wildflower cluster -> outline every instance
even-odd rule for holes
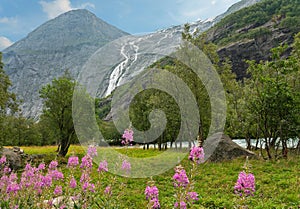
[[[69,157],[67,165],[69,175],[64,176],[59,167],[59,163],[55,160],[51,161],[47,167],[43,162],[36,167],[35,167],[27,163],[19,179],[17,176],[8,166],[6,160],[6,156],[1,156],[0,161],[0,207],[9,208],[18,208],[20,204],[24,208],[73,208],[77,203],[76,207],[85,208],[89,207],[94,204],[95,196],[103,196],[112,194],[112,189],[109,185],[105,189],[96,188],[96,185],[100,187],[100,185],[93,181],[91,175],[93,167],[93,157],[97,156],[97,149],[94,147],[89,147],[87,154],[82,158],[80,163],[79,158],[76,156]],[[108,171],[108,165],[105,160],[100,162],[97,171],[102,174]],[[80,171],[81,175],[78,179],[74,175]],[[96,190],[99,191],[103,190],[103,193],[94,194]]]
[[[199,164],[204,162],[204,151],[202,147],[193,147],[190,151],[190,153],[188,159]]]
[[[255,191],[255,178],[253,174],[251,173],[247,173],[243,171],[239,173],[238,179],[234,187],[235,193],[242,197],[243,195],[246,196],[253,196]]]
[[[235,193],[239,195],[240,197],[244,197],[253,196],[255,191],[255,178],[253,174],[249,171],[251,167],[250,163],[249,165],[248,157],[247,156],[246,161],[243,167],[244,169],[244,171],[240,172],[236,183],[234,187],[234,189]]]
[[[150,184],[150,186],[147,186],[144,193],[146,197],[146,200],[148,200],[148,203],[147,208],[150,209],[158,209],[160,208],[159,197],[159,191],[157,187],[155,186],[153,181],[151,181]]]
[[[122,145],[126,145],[124,146],[130,145],[133,141],[133,134],[134,134],[133,130],[129,129],[126,129],[123,134],[122,136],[123,140],[121,141]]]

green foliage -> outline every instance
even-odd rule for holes
[[[10,124],[10,118],[7,118],[13,115],[18,109],[18,105],[16,101],[16,95],[12,93],[8,90],[11,86],[11,82],[9,78],[5,73],[3,68],[4,66],[2,62],[2,54],[0,51],[0,147],[4,144],[5,144],[7,140],[10,140],[8,135],[6,134],[10,134],[9,127],[6,125]]]
[[[253,61],[249,61],[249,68],[248,70],[252,77],[247,82],[249,89],[247,93],[248,103],[247,108],[251,115],[253,121],[257,126],[258,130],[263,138],[269,158],[273,157],[270,150],[275,148],[278,139],[283,147],[282,152],[283,156],[286,156],[287,152],[287,139],[299,136],[299,120],[298,116],[300,112],[300,108],[299,103],[300,99],[299,94],[299,81],[295,78],[298,78],[300,74],[299,67],[299,60],[294,57],[300,49],[297,49],[299,40],[297,36],[294,45],[294,50],[292,54],[289,58],[282,58],[282,54],[286,51],[287,46],[282,46],[272,49],[273,55],[272,60],[258,63],[258,64]]]
[[[76,137],[75,132],[72,115],[72,104],[73,94],[75,86],[75,82],[67,72],[65,75],[57,79],[53,79],[52,83],[45,86],[40,90],[40,97],[43,99],[44,105],[42,118],[49,124],[52,129],[54,133],[57,133],[59,146],[59,155],[65,156],[71,143],[75,141]]]
[[[2,54],[0,51],[0,116],[4,116],[8,113],[10,112],[12,114],[17,111],[18,107],[16,102],[16,98],[15,94],[14,94],[9,91],[10,85],[11,87],[11,82],[8,76],[9,75],[6,75],[3,68],[4,66],[2,62]]]
[[[268,22],[272,22],[274,26],[283,29],[288,30],[294,34],[300,31],[299,25],[300,17],[300,5],[298,0],[279,0],[275,1],[271,0],[265,0],[249,7],[247,7],[225,17],[211,29],[207,32],[209,33],[212,32],[217,34],[213,42],[220,46],[225,45],[232,42],[236,42],[243,39],[255,39],[270,34],[269,30],[262,26]]]

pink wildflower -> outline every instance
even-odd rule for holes
[[[112,193],[111,186],[107,186],[104,191],[105,194],[109,196],[113,194]]]
[[[89,155],[85,155],[82,159],[82,162],[80,168],[92,168],[92,159]]]
[[[56,161],[51,161],[49,165],[49,169],[53,170],[57,168],[58,164],[58,162]]]
[[[39,171],[40,169],[40,171],[45,169],[45,165],[46,164],[43,163],[39,164],[38,169]]]
[[[246,196],[253,196],[255,191],[255,178],[253,174],[251,173],[248,174],[243,171],[241,172],[240,172],[239,176],[234,188],[236,194],[238,194],[241,196],[243,196],[243,194]]]
[[[54,195],[61,195],[62,193],[62,186],[56,186],[56,188],[54,190]]]
[[[124,145],[127,145],[133,142],[133,134],[134,134],[133,130],[129,129],[126,129],[123,134],[122,137],[122,138],[125,139],[120,142]]]
[[[159,209],[160,207],[159,198],[158,200],[159,192],[159,191],[157,187],[155,186],[147,186],[144,193],[145,193],[146,199],[147,200],[149,200],[149,204],[152,209]]]
[[[70,188],[74,188],[72,189],[76,188],[77,184],[75,179],[73,176],[70,181]]]
[[[175,181],[174,186],[177,187],[184,187],[184,188],[189,184],[189,180],[186,174],[186,171],[181,166],[177,166],[175,169],[175,173],[173,177],[173,178]]]
[[[97,149],[97,147],[93,146],[89,146],[87,152],[87,156],[88,154],[91,158],[95,158],[93,157],[98,156]]]
[[[6,156],[3,155],[0,159],[0,165],[6,163]]]
[[[77,156],[73,156],[69,157],[67,166],[70,167],[75,167],[79,164],[79,160]]]
[[[99,165],[98,169],[97,170],[99,173],[105,171],[103,172],[108,172],[108,166],[107,161],[103,160],[105,161],[100,162]]]
[[[188,192],[187,197],[187,201],[193,201],[191,202],[195,201],[198,201],[199,200],[198,195],[196,192]]]
[[[188,159],[199,164],[204,162],[204,151],[202,147],[197,147],[195,146],[191,149],[190,154]]]
[[[129,162],[126,160],[124,160],[122,164],[122,165],[121,169],[128,173],[129,173],[131,169],[131,165],[130,162]]]
[[[187,206],[185,202],[183,201],[181,201],[179,205],[177,201],[174,205],[174,208],[185,209],[187,208]]]

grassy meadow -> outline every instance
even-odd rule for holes
[[[253,197],[247,198],[246,203],[249,208],[272,208],[276,209],[283,208],[300,208],[300,159],[299,155],[290,154],[288,159],[283,159],[275,161],[267,161],[260,159],[251,159],[249,161],[252,166],[251,171],[255,176],[256,182],[256,191]],[[207,163],[201,164],[197,167],[196,174],[193,180],[195,181],[195,191],[201,196],[194,206],[194,208],[235,208],[239,203],[239,197],[234,192],[233,188],[237,179],[239,172],[243,170],[243,166],[245,162],[245,158],[241,158],[232,161],[228,161],[217,163]],[[117,199],[120,208],[146,208],[147,204],[144,193],[145,187],[150,178],[127,178],[119,176],[115,176],[113,190],[113,198]],[[69,156],[75,155],[81,158],[85,155],[85,149],[80,146],[71,146],[66,158],[56,158],[56,148],[55,146],[46,146],[42,147],[21,147],[25,153],[32,154],[42,154],[45,156],[34,163],[44,162],[48,163],[55,158],[59,163],[60,169],[68,176],[66,166]],[[165,173],[153,177],[155,184],[159,190],[159,197],[161,208],[172,208],[175,201],[174,195],[175,191],[172,178],[175,170],[171,169]],[[115,149],[117,151],[132,157],[143,158],[148,158],[162,153],[156,149],[144,150],[136,148],[130,149]],[[105,173],[102,177],[102,183],[104,186],[110,183],[113,174]],[[181,163],[185,168],[188,174],[191,164],[186,156]],[[105,153],[107,148],[98,148],[98,155]],[[98,174],[95,168],[92,175],[97,180]],[[80,173],[76,173],[76,178],[80,178]]]

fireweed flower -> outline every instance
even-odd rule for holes
[[[5,166],[3,170],[4,175],[5,174],[9,174],[11,171],[11,169],[7,166]]]
[[[18,183],[16,182],[9,182],[9,184],[7,186],[6,192],[8,193],[12,193],[16,194],[20,189],[20,187]]]
[[[51,177],[55,180],[59,180],[64,179],[64,177],[63,173],[57,170],[54,170],[50,172]]]
[[[245,196],[253,196],[255,191],[255,178],[253,174],[251,173],[247,173],[243,171],[241,172],[240,172],[239,176],[234,188],[235,193],[242,197],[244,193]]]
[[[81,183],[89,181],[90,177],[88,173],[84,172],[83,172],[81,176],[80,181]]]
[[[56,161],[51,161],[49,165],[49,169],[53,170],[57,168],[58,164],[58,162]]]
[[[159,191],[156,186],[151,186],[153,187],[147,186],[144,193],[145,193],[146,199],[149,200],[147,199],[152,199],[154,196],[155,198],[158,197]]]
[[[198,195],[196,192],[189,192],[188,191],[187,196],[186,198],[188,202],[198,201],[199,200]]]
[[[88,154],[91,158],[95,158],[93,157],[98,156],[97,149],[97,147],[93,146],[89,146],[87,152],[87,156]]]
[[[187,204],[183,201],[181,201],[180,204],[177,202],[174,204],[174,208],[185,209],[187,208]]]
[[[75,167],[79,164],[79,160],[77,156],[73,156],[69,157],[67,166],[70,167]]]
[[[124,160],[122,164],[122,165],[121,169],[127,173],[129,173],[131,169],[131,166],[130,162],[129,162],[126,160]]]
[[[38,170],[40,171],[45,169],[45,165],[46,164],[42,163],[40,165],[39,163]]]
[[[157,187],[155,186],[147,186],[144,193],[145,193],[146,199],[147,200],[149,200],[149,205],[150,205],[152,209],[159,209],[160,207],[159,198],[158,200],[159,192],[159,191]]]
[[[204,151],[202,147],[198,147],[194,146],[190,151],[190,153],[188,159],[199,164],[204,162]]]
[[[77,184],[77,183],[74,177],[72,177],[70,181],[70,185],[69,183],[70,188],[74,188],[72,189],[76,188]]]
[[[0,165],[6,163],[6,156],[2,156],[0,159]]]
[[[88,182],[84,182],[82,185],[82,189],[85,193],[88,189],[89,190],[94,193],[95,191],[95,185],[91,183]]]
[[[80,168],[92,168],[92,159],[89,155],[85,155],[82,159],[82,162]]]
[[[104,172],[108,172],[108,166],[107,161],[103,160],[105,161],[100,162],[99,165],[98,169],[97,170],[99,173]]]
[[[134,134],[133,130],[129,129],[126,129],[123,134],[122,136],[123,140],[120,142],[124,145],[127,145],[133,142],[133,134]]]
[[[54,190],[54,195],[61,195],[62,193],[62,186],[56,186],[56,188]]]
[[[112,195],[112,191],[111,186],[107,186],[104,191],[104,195],[105,194],[109,196],[110,196]]]
[[[182,187],[184,188],[189,184],[189,180],[186,174],[186,172],[182,166],[177,166],[175,169],[175,173],[173,177],[174,183],[174,187]]]
[[[45,175],[47,176],[43,176],[41,177],[42,187],[50,187],[52,184],[52,176],[49,174]]]

